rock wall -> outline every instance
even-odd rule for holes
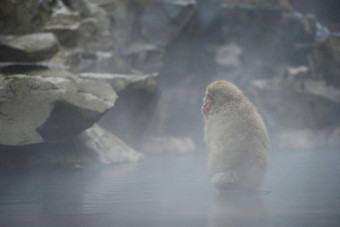
[[[222,0],[207,1],[201,0],[128,0],[124,1],[106,0],[95,1],[81,0],[28,1],[21,5],[15,0],[5,0],[0,5],[1,30],[0,41],[0,119],[7,132],[0,135],[1,144],[17,146],[27,144],[71,140],[97,121],[109,133],[113,133],[137,150],[158,150],[149,146],[167,146],[182,150],[193,150],[192,139],[199,148],[202,144],[203,119],[200,109],[205,87],[210,81],[221,79],[231,80],[239,86],[258,107],[268,126],[274,146],[296,148],[339,147],[339,131],[340,49],[339,35],[319,23],[317,17],[296,12],[288,0],[268,1],[246,0],[242,1]],[[23,8],[27,9],[24,14],[18,14]],[[186,144],[183,149],[177,144]],[[116,92],[119,97],[115,104]]]

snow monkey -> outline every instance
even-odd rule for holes
[[[254,106],[236,85],[230,82],[224,80],[221,80],[210,83],[207,87],[202,110],[205,120],[204,138],[209,155],[208,162],[208,166],[212,181],[216,188],[220,190],[224,190],[243,189],[247,190],[256,189],[260,187],[264,179],[267,167],[270,161],[269,140],[267,130],[261,117]]]

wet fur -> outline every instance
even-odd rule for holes
[[[204,114],[205,120],[204,138],[209,155],[208,166],[211,175],[212,181],[216,188],[221,190],[234,189],[255,189],[261,186],[265,176],[270,157],[269,144],[269,139],[265,125],[261,117],[254,106],[235,85],[227,81],[216,81],[207,86],[207,91],[214,96],[214,102],[208,112]]]

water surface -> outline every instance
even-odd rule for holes
[[[141,162],[126,165],[108,166],[101,168],[83,168],[79,170],[42,170],[26,171],[17,173],[5,172],[0,173],[0,226],[312,226],[340,226],[340,153],[335,151],[282,151],[273,153],[271,166],[263,189],[272,191],[268,195],[261,191],[257,193],[239,193],[219,194],[210,183],[206,165],[206,155],[201,152],[183,155],[164,155],[148,157]]]

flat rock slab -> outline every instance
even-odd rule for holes
[[[88,129],[80,135],[77,139],[83,149],[83,153],[85,149],[85,151],[93,155],[100,163],[104,164],[123,163],[133,161],[137,161],[143,158],[144,155],[136,151],[126,144],[116,136],[102,128],[98,124],[94,124],[93,127]]]
[[[32,76],[18,74],[0,78],[2,82],[0,86],[0,124],[2,129],[0,132],[0,145],[25,145],[46,142],[51,142],[64,140],[72,138],[93,125],[109,109],[113,107],[117,96],[109,84],[88,79],[82,79],[74,77],[53,77],[36,75]]]
[[[137,75],[119,74],[97,73],[81,73],[79,76],[82,78],[88,78],[105,81],[109,83],[110,83],[114,90],[118,93],[122,91],[128,87],[134,89],[143,89],[150,93],[155,93],[157,89],[157,85],[158,75],[157,73],[146,75]]]
[[[15,36],[0,36],[0,61],[9,62],[26,62],[39,61],[51,58],[55,54],[59,51],[59,45],[58,41],[55,36],[51,33],[36,33],[32,34]]]

